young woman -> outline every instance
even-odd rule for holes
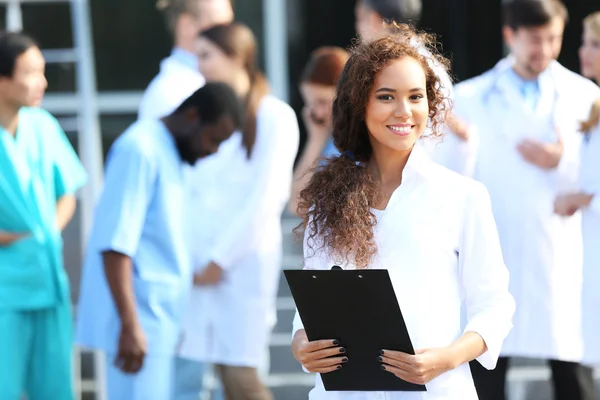
[[[194,172],[193,190],[198,192],[198,201],[189,208],[194,211],[197,229],[192,236],[198,270],[195,279],[196,289],[192,295],[180,355],[196,361],[216,364],[227,400],[249,399],[256,400],[271,399],[272,395],[259,379],[258,371],[267,356],[270,334],[276,318],[276,295],[279,281],[282,251],[281,215],[289,198],[295,158],[298,150],[299,136],[298,122],[291,107],[269,94],[268,84],[257,68],[257,50],[254,36],[246,26],[236,23],[213,27],[201,33],[197,45],[200,71],[208,81],[223,81],[233,87],[244,103],[246,112],[243,129],[222,146],[222,152],[198,167]]]
[[[300,91],[305,104],[302,114],[307,133],[307,141],[297,166],[292,187],[292,192],[288,206],[290,212],[297,213],[298,200],[300,191],[304,188],[312,175],[310,171],[316,161],[321,157],[329,157],[339,154],[333,143],[331,110],[335,94],[335,88],[345,64],[349,56],[348,52],[340,47],[320,47],[312,53],[309,61],[303,71],[300,87]]]
[[[558,214],[571,217],[578,210],[582,210],[582,220],[584,252],[582,317],[584,337],[584,361],[594,365],[600,365],[600,319],[598,315],[600,304],[600,249],[598,245],[600,241],[600,101],[599,98],[592,107],[589,119],[582,124],[582,130],[584,138],[581,150],[580,179],[580,192],[559,197],[555,204],[555,209]],[[580,49],[580,55],[582,74],[588,78],[600,83],[600,11],[587,17],[584,21],[583,43]]]
[[[299,210],[303,219],[305,269],[330,269],[333,264],[347,269],[368,268],[388,270],[417,355],[410,355],[388,349],[376,354],[385,370],[403,380],[427,386],[427,392],[403,392],[373,393],[325,391],[319,375],[310,396],[311,400],[424,399],[476,400],[477,396],[468,363],[475,358],[487,368],[494,368],[503,341],[511,327],[514,302],[508,291],[508,274],[503,261],[488,194],[482,185],[447,170],[430,160],[416,143],[427,127],[436,133],[444,122],[446,100],[437,75],[430,67],[428,56],[445,65],[445,61],[435,52],[433,39],[425,34],[415,34],[407,25],[394,25],[389,36],[359,45],[354,49],[341,77],[333,110],[333,138],[342,155],[318,169],[301,195]],[[339,338],[310,342],[297,315],[294,322],[293,354],[306,370],[321,374],[332,373],[353,359],[344,356]],[[461,306],[465,306],[466,326],[461,323]],[[431,52],[419,51],[426,46]]]

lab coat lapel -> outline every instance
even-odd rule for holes
[[[554,83],[555,81],[553,74],[552,67],[549,67],[548,70],[540,74],[538,82],[539,82],[540,94],[539,100],[535,112],[536,115],[542,117],[546,117],[554,112],[557,89]]]

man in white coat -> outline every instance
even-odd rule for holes
[[[164,12],[167,25],[174,39],[174,46],[170,56],[161,62],[160,71],[146,89],[140,102],[138,115],[139,119],[156,119],[164,117],[172,112],[187,98],[206,82],[198,69],[198,59],[194,49],[199,32],[218,24],[232,23],[234,16],[232,0],[159,0],[156,6]]]
[[[516,301],[514,328],[504,343],[502,355],[495,370],[487,371],[475,362],[471,365],[480,400],[505,399],[505,385],[509,356],[550,360],[556,400],[582,400],[595,399],[592,371],[578,363],[582,356],[581,317],[581,290],[582,248],[580,218],[567,219],[553,214],[553,200],[557,194],[571,191],[577,185],[580,135],[577,131],[579,122],[585,120],[592,101],[600,95],[600,91],[593,83],[566,69],[556,61],[561,49],[564,27],[568,17],[566,7],[558,0],[514,0],[504,4],[504,38],[511,54],[485,74],[455,86],[455,112],[469,128],[469,138],[453,149],[452,168],[485,184],[490,192],[506,264],[510,272],[510,290]]]

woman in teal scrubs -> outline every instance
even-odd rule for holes
[[[32,40],[20,34],[0,32],[0,400],[20,400],[24,394],[30,400],[73,400],[71,363],[72,351],[72,318],[68,279],[63,267],[61,231],[71,219],[76,207],[75,191],[85,184],[87,176],[58,122],[47,112],[36,107],[41,103],[47,84],[44,74],[45,62],[39,49]]]

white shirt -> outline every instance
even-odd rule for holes
[[[504,265],[488,194],[482,185],[431,162],[416,145],[403,172],[402,184],[391,196],[386,210],[378,213],[374,233],[378,251],[369,268],[388,269],[412,343],[416,349],[449,346],[467,330],[481,334],[489,350],[477,359],[487,369],[494,369],[504,339],[512,327],[511,320],[515,305],[508,291],[508,272]],[[428,392],[326,392],[318,375],[309,399],[314,400],[439,400],[443,399],[476,400],[477,396],[468,364],[464,364],[455,369],[443,374],[426,385]],[[350,270],[355,267],[332,257],[316,243],[312,243],[316,251],[311,250],[305,237],[305,269],[329,269],[336,264]],[[294,323],[294,333],[303,326],[297,314]],[[462,306],[466,312],[466,328],[460,319]]]
[[[159,119],[173,112],[185,100],[201,87],[205,84],[205,79],[198,69],[195,56],[181,49],[176,48],[169,57],[165,59],[161,62],[159,74],[151,81],[144,93],[139,106],[138,119]]]

